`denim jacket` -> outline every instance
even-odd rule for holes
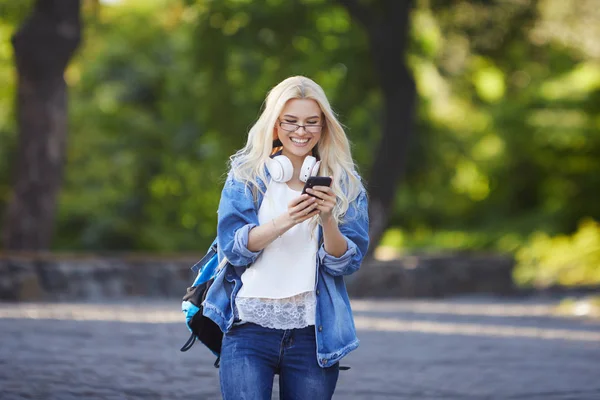
[[[315,291],[317,300],[315,322],[317,360],[320,367],[330,367],[359,345],[349,300],[343,277],[358,270],[369,245],[368,224],[367,197],[364,188],[355,201],[357,207],[350,205],[343,222],[339,227],[347,242],[347,251],[338,258],[327,253],[322,242],[323,228],[319,226],[319,247],[315,261],[316,273]],[[259,224],[258,217],[258,210],[262,201],[262,195],[259,191],[257,202],[254,201],[251,190],[242,183],[233,179],[230,173],[225,183],[221,196],[218,212],[217,242],[220,262],[226,257],[228,262],[218,273],[203,302],[203,314],[215,322],[225,334],[239,321],[235,304],[235,299],[242,285],[241,276],[246,268],[252,268],[252,264],[262,251],[252,252],[247,248],[249,231]],[[259,181],[263,192],[267,189],[264,182]]]

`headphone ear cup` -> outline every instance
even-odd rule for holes
[[[306,156],[302,165],[299,178],[301,182],[306,182],[309,177],[312,176],[312,172],[314,167],[316,163],[316,158],[312,156]]]
[[[272,179],[277,182],[288,182],[292,178],[293,170],[293,166],[290,160],[286,156],[280,155],[267,160],[267,168]]]
[[[310,176],[317,176],[318,174],[321,162],[322,161],[317,161],[311,171]]]

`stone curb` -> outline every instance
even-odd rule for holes
[[[46,301],[95,300],[133,297],[182,297],[194,278],[190,266],[200,257],[165,257],[121,256],[103,257],[91,255],[68,256],[47,254],[6,254],[0,254],[0,301]],[[513,259],[505,256],[491,255],[425,255],[405,257],[399,260],[380,262],[372,260],[364,263],[358,272],[346,278],[349,295],[355,297],[440,297],[452,295],[475,293],[508,294],[515,290],[512,280]]]

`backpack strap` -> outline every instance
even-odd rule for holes
[[[190,337],[180,350],[182,352],[188,351],[193,345],[195,342],[196,338],[193,332],[190,336]]]

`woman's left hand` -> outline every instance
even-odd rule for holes
[[[307,189],[307,192],[317,198],[317,209],[320,211],[320,215],[323,221],[326,221],[330,219],[332,215],[332,211],[337,201],[337,197],[329,186],[315,186],[311,189]]]

